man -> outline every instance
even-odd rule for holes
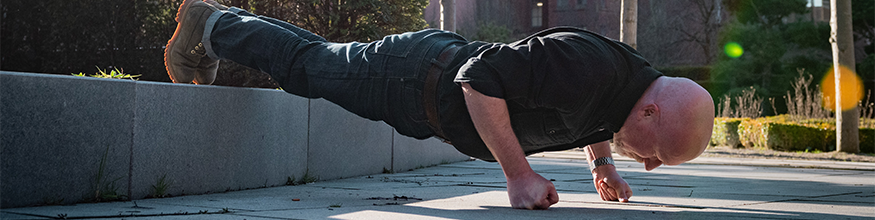
[[[228,59],[270,74],[287,92],[310,98],[324,98],[360,116],[373,120],[381,120],[392,126],[401,134],[421,139],[436,136],[453,144],[460,152],[485,160],[499,162],[506,176],[509,199],[513,208],[546,209],[559,200],[552,183],[533,171],[525,159],[528,154],[585,146],[596,189],[603,200],[627,202],[633,191],[614,169],[609,141],[613,138],[617,153],[634,158],[651,170],[662,164],[675,165],[691,160],[701,154],[710,138],[714,113],[713,102],[706,90],[688,79],[665,77],[655,70],[633,49],[626,45],[583,30],[572,28],[550,29],[510,44],[470,42],[451,32],[428,30],[387,36],[382,40],[369,43],[333,43],[288,23],[220,5],[214,1],[187,0],[181,5],[177,18],[179,24],[165,51],[165,63],[171,79],[176,83],[210,84],[215,78],[218,59]]]

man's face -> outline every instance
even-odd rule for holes
[[[645,144],[636,144],[634,140],[627,139],[624,135],[618,133],[614,135],[614,149],[618,154],[634,159],[640,163],[644,163],[647,171],[650,171],[663,164],[663,162],[658,156],[652,145],[641,146]],[[649,148],[649,150],[641,149],[642,148]]]

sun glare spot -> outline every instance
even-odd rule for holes
[[[840,78],[840,96],[841,100],[840,107],[842,111],[848,110],[854,108],[863,97],[863,86],[860,77],[850,69],[844,66],[840,66],[839,70]],[[826,74],[821,82],[821,88],[823,96],[823,104],[825,108],[835,111],[836,102],[835,95],[836,91],[835,86],[835,71],[833,66]]]
[[[726,44],[724,48],[725,52],[729,57],[733,58],[737,58],[741,56],[744,52],[742,46],[735,42],[730,42]]]

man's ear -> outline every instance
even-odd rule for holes
[[[654,102],[653,104],[649,104],[643,107],[641,111],[641,115],[643,118],[652,117],[656,117],[658,118],[660,112],[659,111],[659,107]]]

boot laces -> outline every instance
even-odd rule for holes
[[[200,57],[206,56],[206,52],[205,48],[202,43],[198,43],[198,45],[196,45],[194,49],[189,52],[193,55],[197,55],[202,56]]]

